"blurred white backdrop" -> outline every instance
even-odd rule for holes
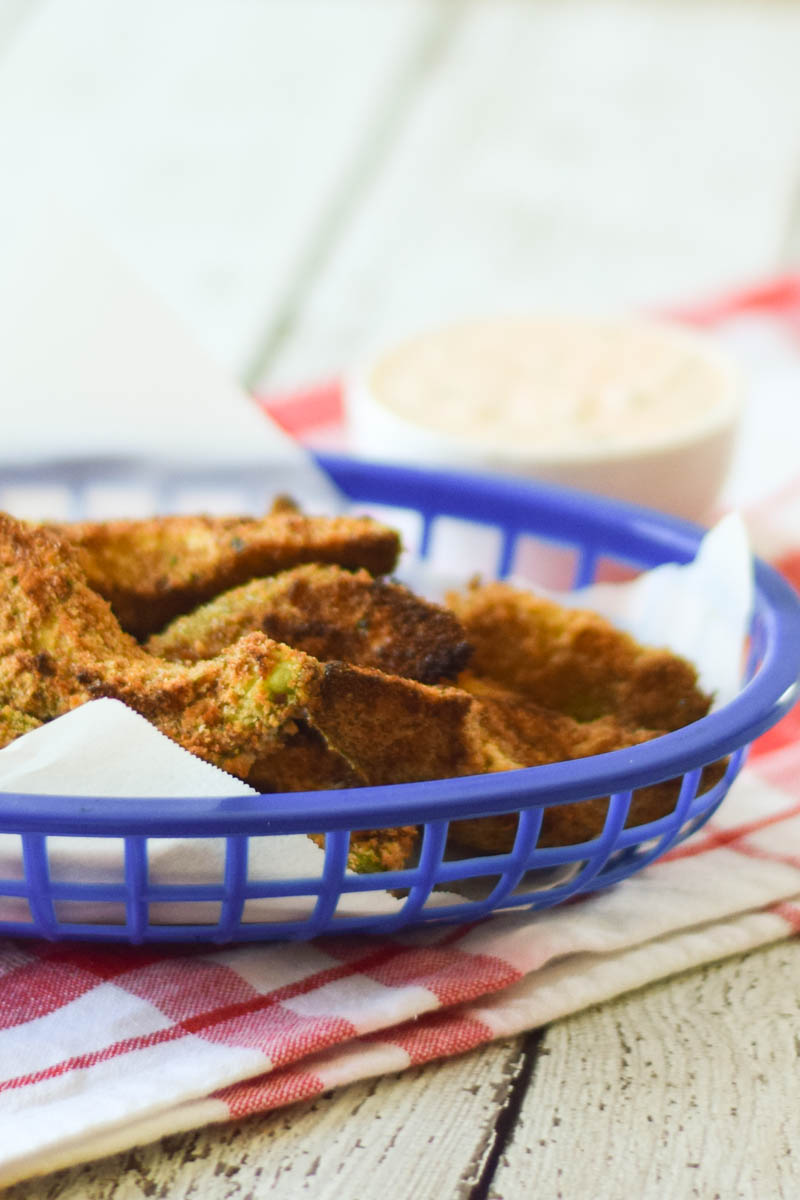
[[[49,191],[67,197],[168,303],[223,366],[250,384],[284,385],[338,372],[379,338],[452,315],[512,309],[627,309],[686,299],[791,266],[796,248],[795,207],[800,145],[800,4],[776,0],[368,0],[0,0],[0,221],[8,203]]]

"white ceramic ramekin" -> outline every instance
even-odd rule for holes
[[[701,521],[711,512],[729,468],[742,406],[741,380],[730,362],[705,340],[676,326],[639,319],[535,318],[494,318],[434,329],[380,351],[352,373],[345,392],[350,442],[356,452],[381,460],[508,472],[629,501]],[[648,372],[648,355],[659,363],[662,410],[656,427],[632,436],[606,429],[602,437],[587,439],[586,432],[561,437],[557,445],[536,444],[537,397],[545,394],[552,405],[554,381],[541,378],[523,380],[523,403],[530,406],[531,436],[522,436],[518,428],[504,432],[502,391],[508,384],[508,355],[519,352],[519,339],[556,337],[579,373],[582,353],[596,353],[599,332],[609,331],[610,343],[620,348],[620,377],[628,394],[655,384]],[[442,375],[460,353],[459,379],[469,367],[469,358],[483,342],[489,345],[489,355],[480,360],[480,399],[472,387],[468,404],[481,410],[479,428],[460,404],[457,382]],[[403,385],[416,386],[413,421],[388,402],[384,381],[393,375],[396,389],[399,368]],[[604,387],[613,379],[613,355],[603,363]],[[669,387],[691,389],[690,404],[675,391],[670,400]],[[434,379],[424,365],[432,353],[438,355]],[[513,383],[519,409],[521,381],[518,366]],[[630,362],[638,363],[643,378],[639,382]],[[449,392],[444,416],[443,393]],[[624,425],[624,408],[616,415]]]

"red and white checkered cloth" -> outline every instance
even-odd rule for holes
[[[261,945],[173,950],[18,942],[0,943],[0,1185],[155,1139],[164,1134],[275,1108],[359,1078],[402,1069],[520,1032],[681,970],[800,932],[800,706],[755,746],[749,765],[712,823],[654,865],[611,890],[547,913],[505,915],[468,927],[426,928],[390,938],[326,938],[310,945]],[[751,509],[755,542],[800,587],[800,480]],[[752,320],[800,331],[800,280],[785,280],[685,315],[708,324]],[[274,402],[268,407],[287,424],[330,441],[340,418],[338,393],[331,388],[305,396],[302,405]]]

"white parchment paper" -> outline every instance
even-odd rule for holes
[[[78,215],[49,196],[32,205],[26,196],[23,203],[10,206],[0,230],[0,392],[3,420],[0,435],[0,466],[8,468],[73,460],[158,466],[226,467],[262,467],[275,492],[300,490],[313,511],[328,511],[341,497],[306,451],[273,422],[236,381],[225,374],[156,295]],[[50,518],[67,515],[50,511]]]

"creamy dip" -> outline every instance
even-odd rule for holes
[[[487,446],[533,451],[600,451],[603,447],[644,445],[702,427],[730,393],[717,361],[678,329],[642,321],[539,318],[509,318],[453,325],[418,336],[390,350],[374,364],[369,376],[370,391],[383,406],[411,423]]]

